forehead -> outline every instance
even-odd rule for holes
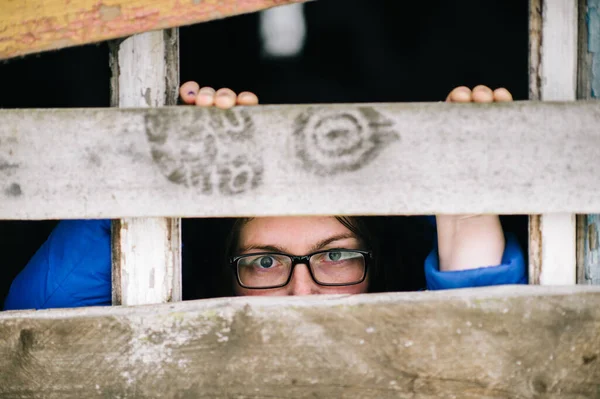
[[[239,245],[242,247],[250,245],[269,245],[283,247],[295,252],[301,253],[312,246],[316,243],[327,239],[331,237],[342,235],[351,235],[356,239],[358,239],[354,233],[341,223],[335,217],[319,216],[312,217],[260,217],[254,218],[244,224],[240,231]]]

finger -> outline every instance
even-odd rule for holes
[[[245,105],[249,106],[253,105],[257,105],[259,101],[257,96],[253,93],[252,92],[244,91],[237,96],[237,104],[240,105]]]
[[[465,86],[457,87],[450,92],[446,99],[447,102],[455,102],[460,103],[471,102],[472,98],[472,93],[470,89]]]
[[[512,95],[507,89],[503,88],[499,88],[493,91],[494,102],[508,102],[513,101],[513,99]]]
[[[215,99],[215,90],[210,87],[202,87],[199,91],[197,97],[196,95],[195,103],[197,106],[208,107],[213,106]]]
[[[222,109],[227,109],[232,107],[236,104],[237,98],[237,94],[230,89],[226,88],[220,88],[216,93],[214,103],[215,106]]]
[[[473,102],[480,103],[488,103],[493,102],[494,98],[493,92],[492,91],[489,87],[482,85],[477,85],[473,90],[472,94],[472,98]]]
[[[199,90],[199,86],[196,82],[192,81],[184,82],[180,87],[179,92],[181,100],[186,104],[194,104],[197,95]]]

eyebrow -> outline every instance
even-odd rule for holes
[[[309,251],[311,253],[318,251],[323,248],[332,243],[341,240],[351,238],[358,239],[354,234],[350,233],[342,233],[344,234],[335,235],[322,240],[313,245]],[[286,248],[274,245],[255,245],[251,244],[251,245],[246,246],[239,249],[239,253],[245,253],[251,250],[259,250],[269,252],[274,252],[289,253]]]
[[[314,252],[324,248],[325,247],[333,242],[341,240],[350,238],[354,238],[358,240],[356,236],[354,234],[350,233],[343,233],[345,234],[341,234],[334,236],[330,237],[326,239],[322,240],[317,243],[311,248],[310,252]]]

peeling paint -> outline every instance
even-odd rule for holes
[[[594,251],[598,249],[598,236],[597,229],[596,225],[593,223],[588,226],[588,240],[589,250]]]
[[[588,12],[587,16],[588,30],[588,52],[592,55],[591,68],[591,93],[593,98],[600,98],[600,0],[588,0]]]

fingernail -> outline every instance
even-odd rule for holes
[[[190,96],[195,96],[196,94],[196,92],[194,91],[189,91],[187,94]]]

